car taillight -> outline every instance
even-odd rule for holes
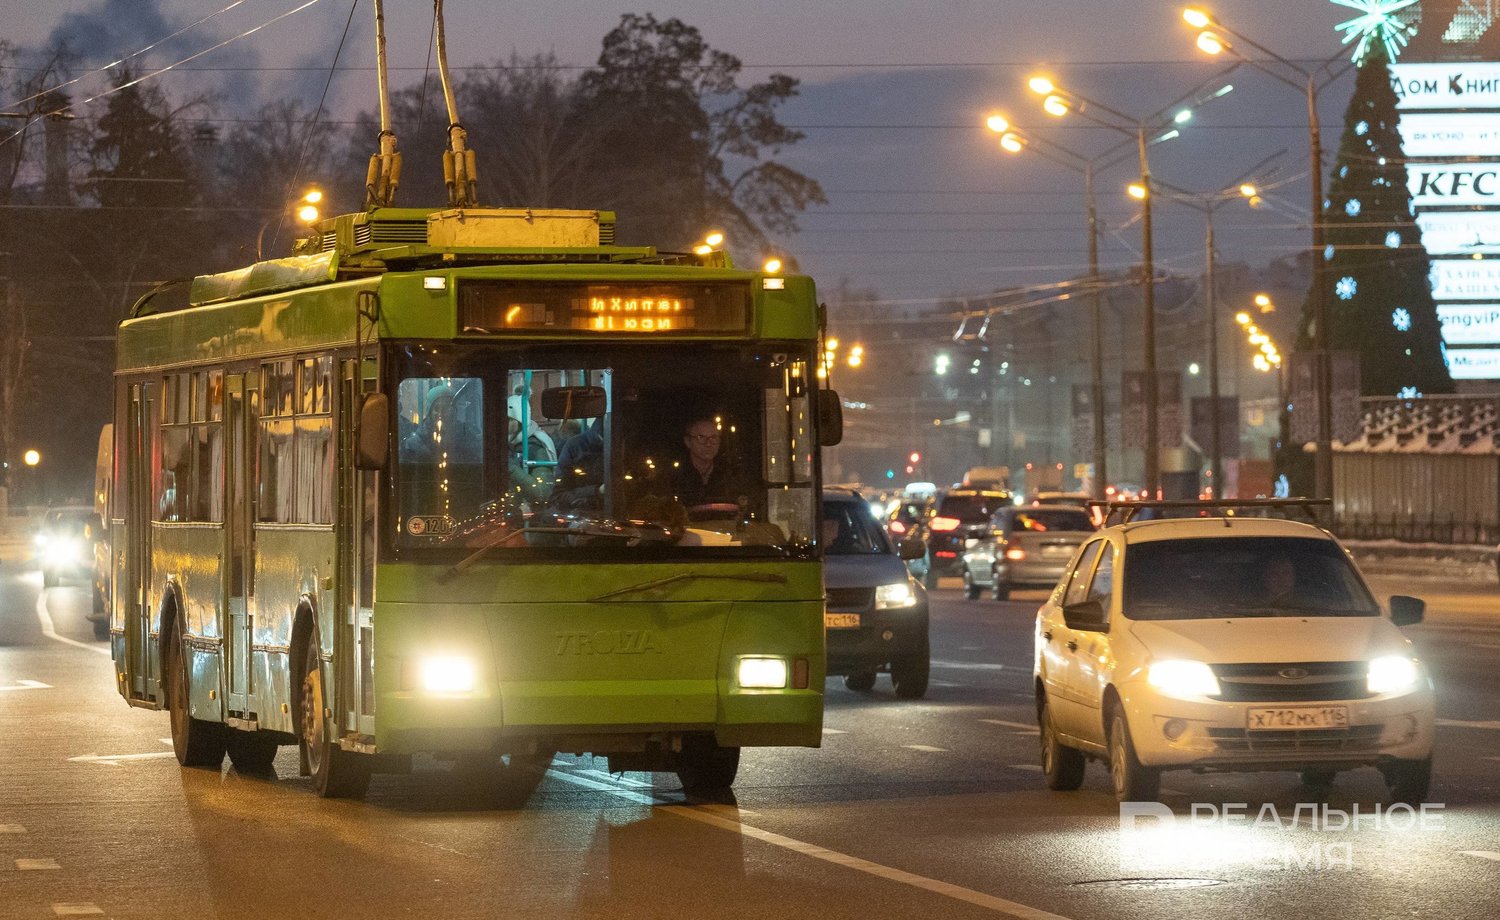
[[[930,530],[938,532],[948,532],[956,530],[961,524],[959,519],[939,516],[941,517],[934,517],[929,524]]]
[[[1006,550],[1005,555],[1006,558],[1013,561],[1020,561],[1026,558],[1025,550],[1019,547],[1014,547]]]
[[[898,534],[903,534],[907,531],[907,527],[901,521],[898,520],[890,522],[889,529],[891,533]]]

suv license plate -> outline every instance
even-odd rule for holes
[[[837,613],[825,612],[825,628],[858,628],[861,624],[861,615],[856,613]]]
[[[1253,708],[1248,710],[1248,730],[1279,730],[1348,728],[1347,707],[1339,706],[1302,708]]]

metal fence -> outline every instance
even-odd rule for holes
[[[1408,542],[1494,545],[1500,542],[1500,449],[1495,446],[1500,430],[1500,407],[1494,397],[1436,397],[1408,400],[1362,399],[1363,435],[1334,453],[1334,512],[1337,533],[1350,539],[1390,539]]]

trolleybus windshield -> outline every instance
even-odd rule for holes
[[[397,425],[394,514],[388,520],[397,552],[449,556],[483,550],[494,558],[811,555],[816,536],[810,408],[813,395],[806,344],[654,343],[644,344],[399,343],[389,354]]]

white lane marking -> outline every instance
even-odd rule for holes
[[[847,732],[843,730],[839,730],[825,727],[821,730],[823,735],[829,736],[834,735],[846,734]]]
[[[1068,920],[1062,916],[950,883],[914,874],[747,825],[728,817],[690,806],[666,805],[662,810],[684,818],[728,830],[762,842],[843,867],[975,905],[1020,920]]]
[[[1042,767],[1035,764],[1014,764],[1009,766],[1010,769],[1031,772],[1042,772]]]
[[[976,646],[971,645],[967,646],[960,646],[958,650],[969,651],[979,651],[984,648],[981,646]]]
[[[112,656],[111,648],[83,642],[58,635],[55,629],[55,625],[47,608],[47,592],[43,591],[37,598],[35,609],[44,636],[55,641],[80,648],[107,656]]]
[[[931,662],[931,667],[937,668],[963,670],[988,670],[992,671],[1007,670],[1017,670],[1016,666],[1008,666],[998,663],[941,661],[935,660]]]
[[[1500,721],[1477,721],[1457,720],[1439,719],[1435,721],[1438,726],[1496,730],[1500,730]]]
[[[914,744],[909,744],[902,747],[923,752],[948,752],[948,749],[926,745]]]
[[[173,745],[173,739],[169,737],[157,739],[162,743],[168,745]]]
[[[1460,855],[1464,855],[1496,861],[1500,861],[1500,852],[1490,851],[1460,851]]]
[[[52,689],[51,685],[38,681],[26,679],[18,679],[15,685],[11,686],[0,686],[0,692],[11,691],[46,689]]]
[[[729,806],[716,804],[693,806],[671,803],[587,778],[565,770],[554,769],[549,775],[574,785],[611,794],[635,803],[654,806],[673,815],[728,830],[772,845],[844,867],[976,905],[1019,920],[1070,920],[1065,917],[953,884],[906,872],[747,825],[735,819],[734,814],[754,814]]]
[[[26,832],[24,826],[15,824],[0,824],[0,834],[22,834]]]
[[[48,858],[32,858],[28,859],[15,859],[15,863],[17,870],[25,871],[34,870],[60,870],[60,866],[54,859]]]
[[[936,679],[932,679],[929,681],[932,686],[943,687],[956,687],[967,686],[961,682],[949,681]]]
[[[981,723],[998,725],[1010,728],[1015,729],[1017,733],[1030,734],[1039,734],[1039,729],[1035,724],[997,719],[979,719]]]
[[[135,761],[170,758],[175,756],[174,752],[169,751],[165,752],[159,752],[128,754],[104,755],[91,754],[67,758],[68,762],[83,763],[96,763],[113,766],[120,766],[122,761]]]
[[[54,915],[59,917],[70,916],[95,916],[102,915],[106,912],[91,902],[83,902],[79,903],[55,903],[51,905]]]

